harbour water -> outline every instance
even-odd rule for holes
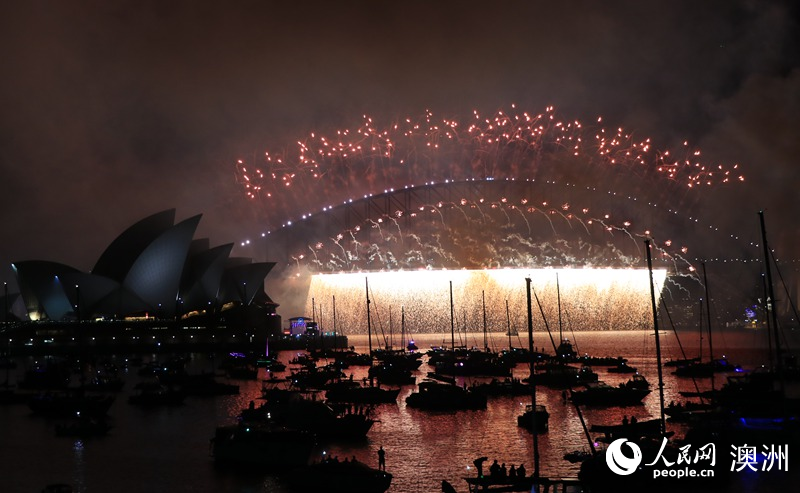
[[[109,412],[113,428],[107,436],[85,440],[55,436],[56,420],[33,416],[26,404],[0,405],[0,492],[38,492],[47,484],[68,483],[76,493],[192,492],[197,493],[226,492],[249,493],[286,492],[285,478],[253,469],[246,471],[217,468],[210,454],[210,441],[216,426],[235,423],[237,414],[252,401],[260,402],[261,380],[232,380],[240,386],[240,395],[201,398],[189,397],[181,407],[141,409],[126,402],[139,379],[135,367],[126,367],[126,383]],[[415,388],[404,386],[396,403],[376,406],[372,414],[377,421],[364,442],[319,444],[316,456],[354,457],[376,467],[378,447],[386,449],[386,470],[394,475],[391,493],[439,492],[444,479],[461,491],[468,491],[463,478],[474,475],[473,460],[482,455],[510,466],[524,463],[529,473],[533,468],[532,436],[515,422],[530,399],[518,397],[490,397],[486,411],[432,412],[408,408],[404,400]],[[659,416],[655,339],[652,331],[644,331],[582,332],[567,335],[581,352],[596,356],[625,356],[653,385],[653,391],[638,406],[586,409],[583,416],[588,424],[617,424],[626,415],[642,420]],[[577,476],[579,466],[563,460],[564,453],[589,448],[575,408],[563,402],[561,390],[540,387],[537,400],[550,411],[549,430],[540,436],[541,475],[555,477]],[[748,369],[768,362],[766,331],[736,329],[714,336],[714,353]],[[800,479],[800,466],[790,461],[787,472],[733,475],[730,491],[777,491]],[[679,378],[664,370],[666,402],[682,400],[679,391],[696,389],[691,379]],[[189,372],[215,371],[221,355],[190,354]],[[666,333],[661,337],[663,361],[681,358],[675,335]],[[421,351],[450,341],[450,334],[416,336],[416,342]],[[688,357],[698,356],[700,337],[695,331],[680,336]],[[601,379],[613,386],[628,379],[629,375],[608,373],[604,367],[595,368]],[[483,333],[456,337],[456,344],[483,347]],[[37,358],[18,358],[19,367],[10,374],[12,384]],[[495,333],[490,339],[490,346],[499,349],[509,346],[507,336]],[[349,336],[357,350],[366,351],[367,336]],[[796,349],[800,334],[789,332],[783,345]],[[526,333],[510,340],[515,347],[528,346]],[[537,334],[535,344],[538,348],[550,346],[548,337]],[[513,374],[520,378],[528,375],[527,365],[518,365]],[[729,450],[718,450],[718,460],[730,464]],[[366,367],[350,367],[357,380],[366,374]],[[686,430],[670,423],[667,427],[680,437]],[[430,368],[424,362],[416,377],[419,382]],[[279,359],[288,362],[297,352],[282,352]],[[166,354],[145,355],[144,361],[166,358]],[[710,379],[699,379],[700,390],[710,388]],[[118,366],[125,367],[124,356],[111,357]],[[459,378],[459,384],[473,382]],[[718,386],[725,377],[717,377]]]

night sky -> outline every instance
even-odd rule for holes
[[[0,209],[3,221],[0,280],[15,285],[10,264],[14,261],[45,258],[89,271],[105,247],[132,222],[164,209],[176,207],[178,220],[203,213],[197,237],[209,237],[213,245],[250,239],[265,229],[255,208],[235,180],[235,161],[290,146],[308,133],[358,124],[363,114],[389,121],[429,111],[442,116],[464,116],[475,110],[490,114],[512,104],[535,113],[552,104],[562,115],[591,121],[601,114],[605,122],[651,137],[666,148],[690,140],[712,162],[739,163],[747,182],[730,190],[729,200],[706,205],[692,214],[748,237],[758,237],[758,211],[764,209],[778,256],[797,259],[800,170],[800,18],[795,1],[594,1],[540,2],[396,1],[306,2],[108,1],[5,1],[0,18],[0,168]],[[258,255],[237,245],[234,255]]]

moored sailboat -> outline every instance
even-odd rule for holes
[[[475,392],[467,388],[461,387],[454,384],[431,380],[425,380],[418,385],[418,390],[409,395],[406,399],[406,406],[426,410],[446,411],[486,409],[487,403],[486,396]]]
[[[587,406],[627,406],[641,404],[643,399],[650,393],[650,390],[627,387],[622,384],[615,387],[602,382],[586,384],[585,390],[571,391],[571,398],[574,403]]]

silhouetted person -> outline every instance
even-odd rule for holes
[[[631,424],[636,424],[637,422],[637,418],[634,416],[632,416],[631,419]]]
[[[500,475],[500,465],[499,465],[497,460],[495,459],[489,469],[490,475],[490,477],[499,477]]]
[[[626,416],[624,416],[622,420],[622,424],[623,426],[627,426],[629,422],[628,421],[628,417]]]
[[[517,475],[517,471],[514,465],[512,464],[509,470],[508,475],[511,478],[515,478]]]
[[[520,464],[520,465],[517,469],[517,477],[521,477],[519,478],[525,477],[526,473],[526,471],[524,467],[524,464]]]
[[[378,469],[381,470],[385,471],[385,452],[382,446],[381,445],[378,451],[377,450],[378,460]]]
[[[500,475],[502,478],[506,478],[507,476],[507,471],[505,463],[504,462],[501,466],[500,471]]]

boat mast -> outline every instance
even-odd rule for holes
[[[4,282],[4,307],[3,330],[7,329],[8,321],[8,287],[7,282]],[[6,366],[6,379],[5,384],[8,388],[9,381],[9,377],[11,364],[10,359],[10,341],[6,336],[7,342],[7,347],[6,356],[9,360]]]
[[[652,265],[650,239],[645,239],[647,263],[649,275],[651,298],[656,349],[658,377],[659,398],[660,412],[660,431],[663,437],[666,432],[664,408],[664,389],[663,374],[661,360],[661,352],[659,334],[657,309]]]
[[[450,310],[451,332],[451,350],[455,352],[454,335],[454,309],[453,296],[452,281],[449,281],[450,295]]]
[[[400,346],[404,351],[406,346],[405,341],[405,329],[404,331],[405,324],[404,305],[401,305],[401,342]]]
[[[706,311],[708,330],[709,355],[711,367],[711,389],[713,394],[715,388],[715,382],[714,375],[716,368],[714,357],[712,341],[711,314],[710,314],[711,304],[710,306],[709,289],[705,262],[702,262],[703,274],[705,289],[706,304],[707,306]]]
[[[559,334],[559,344],[564,342],[562,325],[561,308],[560,289],[558,273],[556,271],[557,293],[557,302],[558,312]]]
[[[509,352],[512,348],[511,331],[510,317],[508,299],[505,300],[506,307],[507,323],[507,328],[508,344]]]
[[[779,386],[779,391],[783,399],[781,399],[781,413],[785,419],[787,416],[785,386],[785,382],[783,368],[783,362],[777,316],[776,302],[770,264],[771,253],[768,246],[764,216],[764,212],[760,210],[759,214],[765,260],[765,269],[768,294],[769,294],[766,305],[770,313],[769,321],[771,322],[774,334],[775,346],[775,371]]]
[[[487,328],[486,310],[485,301],[485,290],[482,290],[482,299],[483,321],[483,328],[484,344],[484,348],[488,353],[489,347],[488,347]]]
[[[542,306],[534,288],[533,293],[535,298],[547,332],[554,350],[554,354],[558,355],[558,349],[553,337],[551,330],[549,329],[549,325]],[[559,358],[558,363],[565,364],[564,360]]]
[[[526,276],[527,319],[528,329],[528,338],[530,357],[530,375],[529,379],[531,387],[531,403],[532,407],[531,411],[533,443],[534,465],[533,476],[535,488],[538,483],[539,477],[539,462],[540,462],[536,421],[536,395],[535,372],[535,359],[533,349],[533,335],[532,312],[531,287],[531,278]]]
[[[776,300],[775,297],[771,270],[770,251],[768,246],[765,226],[764,211],[759,211],[763,247],[765,259],[765,269],[769,298],[767,301],[767,307],[770,312],[770,318],[774,334],[773,338],[775,342],[775,369],[780,381],[781,391],[783,392],[784,387],[783,376],[783,366],[777,318],[777,313],[775,307]]]
[[[368,333],[368,342],[370,361],[370,367],[372,363],[372,353],[371,330],[370,305],[369,291],[368,284],[368,279],[365,277],[366,297],[367,323]]]
[[[770,369],[774,368],[772,342],[772,326],[770,318],[770,301],[769,292],[767,286],[765,274],[761,274],[763,289],[763,301],[761,305],[764,315],[764,319],[766,320],[766,324],[768,343],[768,360]]]
[[[332,296],[333,326],[333,330],[334,342],[333,346],[334,352],[336,351],[337,341],[336,317],[336,315],[335,295]]]
[[[323,313],[322,306],[321,304],[319,316],[320,320],[317,325],[317,329],[319,334],[320,340],[320,351],[323,355],[325,350],[324,345],[324,335],[322,327]]]
[[[3,326],[4,330],[7,330],[8,324],[8,286],[7,282],[4,282],[4,311]],[[5,384],[6,388],[10,388],[9,385],[9,380],[11,363],[10,358],[11,353],[10,349],[11,339],[6,337],[7,341],[7,345],[6,356],[9,360],[6,366],[6,377]]]
[[[699,305],[700,307],[700,337],[698,361],[700,363],[702,363],[703,353],[703,333],[702,329],[704,308],[703,307],[704,304],[702,298]],[[707,291],[706,294],[707,297]]]

